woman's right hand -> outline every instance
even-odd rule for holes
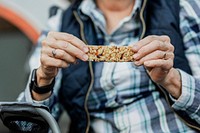
[[[77,63],[76,62],[76,60],[77,58],[83,60],[83,61],[87,61],[88,59],[86,52],[88,52],[88,48],[86,44],[82,41],[76,37],[71,34],[58,32],[49,32],[46,38],[42,42],[41,56],[40,61],[41,59],[41,64],[36,73],[37,75],[37,84],[39,87],[49,85],[57,74],[58,72],[58,68],[65,68],[69,66],[69,64]]]

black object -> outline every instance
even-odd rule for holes
[[[47,93],[51,91],[53,91],[53,89],[55,82],[55,77],[54,79],[50,85],[39,87],[37,85],[37,80],[36,73],[37,69],[34,69],[32,72],[31,80],[30,85],[30,89],[39,94],[43,94]]]
[[[60,130],[56,121],[55,120],[48,111],[49,111],[47,107],[43,105],[39,104],[30,103],[18,102],[0,102],[0,117],[3,122],[3,124],[7,127],[12,131],[16,133],[16,132],[25,133],[46,133],[51,129],[53,133],[60,133]]]

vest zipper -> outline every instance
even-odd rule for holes
[[[92,62],[90,60],[89,63],[89,67],[90,71],[91,79],[89,87],[87,91],[86,97],[84,103],[84,107],[87,117],[87,126],[85,132],[86,133],[90,132],[89,131],[90,123],[90,118],[88,109],[87,104],[88,98],[91,90],[93,86],[94,80],[94,75],[92,66]],[[85,38],[84,31],[84,25],[77,12],[75,11],[73,11],[73,13],[80,26],[80,30],[81,38],[88,46],[88,44]]]
[[[192,125],[187,122],[174,111],[174,110],[170,105],[170,103],[168,97],[166,93],[163,89],[163,88],[158,85],[157,85],[164,95],[166,100],[169,105],[171,109],[179,118],[181,120],[188,126],[199,131],[200,131],[200,128],[196,126]],[[140,38],[141,40],[144,36],[146,31],[146,25],[144,19],[144,15],[143,17],[144,13],[144,10],[146,6],[147,0],[143,0],[143,4],[140,12],[140,18],[142,25],[142,29],[143,27],[142,32]]]
[[[144,19],[144,15],[143,17],[144,13],[144,10],[146,6],[147,0],[143,0],[143,2],[140,12],[140,14],[139,14],[142,25],[142,32],[140,36],[140,40],[141,39],[144,37],[146,30],[146,25]]]

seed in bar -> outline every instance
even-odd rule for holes
[[[133,53],[132,47],[128,46],[89,46],[88,57],[89,55],[88,61],[103,62],[132,62],[134,61],[133,57],[134,51]]]

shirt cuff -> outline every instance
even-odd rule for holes
[[[47,106],[49,106],[54,102],[55,96],[53,94],[48,98],[42,101],[37,101],[32,98],[31,90],[30,89],[29,85],[31,81],[30,80],[31,75],[29,78],[29,82],[27,83],[26,88],[23,94],[24,94],[24,98],[20,98],[20,99],[24,99],[24,101],[29,102],[38,103],[39,104],[43,104]]]
[[[52,105],[54,101],[54,95],[51,95],[50,97],[44,100],[39,101],[33,100],[33,103],[42,104],[48,106],[48,107]]]
[[[178,101],[176,100],[178,99],[175,99],[170,93],[169,95],[170,99],[174,102]]]
[[[172,106],[175,110],[185,110],[191,106],[195,97],[195,79],[190,75],[179,69],[178,70],[181,76],[182,90],[180,97],[176,100],[177,99],[172,98],[172,96],[170,96],[171,100],[175,102],[174,103]]]

